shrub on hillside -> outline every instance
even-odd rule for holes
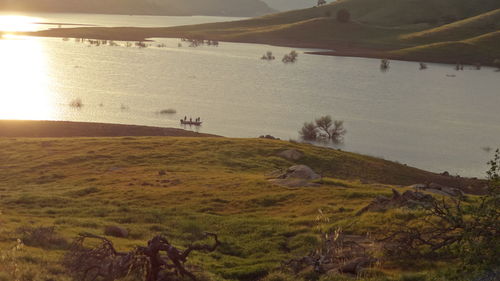
[[[337,13],[337,21],[343,23],[345,23],[350,22],[351,16],[350,12],[346,9],[340,9]]]
[[[128,237],[129,234],[127,230],[123,228],[118,226],[114,226],[110,225],[105,227],[104,232],[105,235],[110,236],[124,238]]]
[[[456,274],[460,276],[467,276],[486,272],[497,267],[500,259],[500,237],[498,232],[500,227],[500,150],[497,150],[493,159],[489,162],[490,168],[487,173],[489,181],[487,194],[470,202],[461,197],[448,199],[436,200],[426,215],[404,225],[396,227],[385,240],[391,242],[386,247],[386,253],[395,260],[413,260],[417,258],[438,257],[454,258],[461,261]]]
[[[18,228],[17,232],[19,233],[22,241],[25,245],[35,247],[39,247],[47,249],[53,248],[58,249],[62,249],[66,248],[69,244],[67,240],[56,232],[54,226],[50,227],[24,227]]]

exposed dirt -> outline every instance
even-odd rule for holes
[[[166,128],[143,126],[81,122],[53,121],[33,121],[11,120],[0,120],[0,137],[90,137],[111,137],[134,136],[167,136],[190,137],[219,137],[215,135],[201,133],[175,128]]]

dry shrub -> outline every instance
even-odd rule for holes
[[[21,239],[25,245],[35,247],[40,247],[46,249],[62,249],[67,248],[68,244],[67,240],[56,232],[54,226],[48,227],[30,227],[26,226],[17,229],[17,231],[20,235]]]

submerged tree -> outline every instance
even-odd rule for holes
[[[340,120],[333,120],[331,116],[327,115],[328,116],[323,116],[315,120],[315,122],[306,122],[303,126],[299,132],[301,138],[305,140],[313,141],[318,140],[322,140],[331,141],[335,143],[341,143],[345,134],[347,132],[343,124],[344,122]]]
[[[318,136],[318,130],[316,125],[312,122],[305,122],[303,126],[299,132],[300,137],[304,140],[311,141],[313,141],[317,140]]]
[[[271,51],[267,51],[266,54],[265,54],[260,58],[263,60],[272,61],[270,60],[275,60],[275,57]]]
[[[381,61],[380,68],[382,72],[384,72],[388,70],[389,70],[390,66],[390,62],[389,59],[382,59]]]
[[[75,98],[77,99],[72,100],[69,105],[71,107],[79,109],[83,107],[83,103],[81,99],[79,98]]]
[[[331,116],[327,115],[328,116],[323,116],[315,120],[316,127],[323,133],[318,136],[324,139],[330,140],[336,143],[342,142],[343,136],[347,133],[343,125],[343,121],[337,120],[332,120]]]
[[[298,57],[298,53],[294,50],[287,54],[282,58],[283,63],[295,63]]]

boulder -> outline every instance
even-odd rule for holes
[[[104,234],[108,236],[118,237],[120,238],[124,238],[128,237],[128,231],[125,229],[121,227],[117,226],[106,226],[104,230]]]
[[[315,180],[321,178],[321,176],[313,171],[311,168],[305,165],[296,165],[289,168],[288,168],[286,172],[279,177],[281,179],[298,179],[311,180]]]
[[[463,191],[457,188],[450,187],[435,183],[431,183],[429,184],[418,184],[410,186],[411,188],[423,190],[437,194],[445,196],[457,197],[461,197],[465,195],[464,194]]]
[[[303,157],[303,153],[295,149],[288,149],[290,150],[286,150],[279,153],[278,156],[286,159],[290,161],[295,161],[299,160]]]

